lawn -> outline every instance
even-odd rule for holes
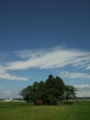
[[[9,102],[11,103],[6,103],[0,102],[0,120],[90,120],[90,102],[85,102],[86,101],[82,102],[74,102],[74,104],[70,105],[65,105],[63,104],[55,106],[35,106],[30,104],[28,105],[25,103],[15,103]]]

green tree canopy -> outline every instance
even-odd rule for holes
[[[33,85],[28,86],[20,91],[20,95],[23,96],[24,100],[26,100],[28,102],[30,100],[34,102],[34,104],[37,104],[38,99],[39,100],[43,100],[43,104],[57,104],[57,102],[61,95],[62,96],[64,95],[68,101],[68,97],[71,95],[75,96],[73,95],[75,95],[75,91],[76,89],[72,86],[65,86],[65,85],[62,79],[59,77],[58,76],[55,78],[51,75],[50,74],[45,82],[42,81],[38,82],[35,81],[33,84]]]
[[[64,95],[67,101],[68,101],[69,98],[73,99],[74,98],[75,98],[76,93],[77,89],[71,85],[67,85],[65,86]]]

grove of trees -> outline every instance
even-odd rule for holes
[[[25,88],[21,90],[19,94],[23,97],[25,101],[29,102],[31,101],[35,104],[43,104],[52,105],[56,105],[58,102],[59,101],[63,102],[61,101],[64,99],[66,99],[68,101],[69,98],[74,98],[76,93],[75,94],[76,88],[70,85],[65,85],[65,84],[61,78],[57,76],[55,79],[52,75],[49,75],[47,80],[44,82],[42,81],[38,82],[36,81],[32,84],[34,85],[30,85]]]

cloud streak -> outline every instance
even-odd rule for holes
[[[81,84],[83,85],[73,85],[77,90],[76,94],[77,92],[76,96],[79,97],[88,97],[89,96],[90,98],[90,85],[86,84]]]
[[[8,72],[8,71],[17,70],[23,70],[31,68],[46,69],[60,68],[68,66],[74,67],[78,69],[79,68],[89,69],[90,67],[90,52],[83,51],[79,50],[72,49],[68,49],[58,46],[60,47],[57,47],[49,49],[30,50],[25,50],[13,52],[14,58],[16,58],[15,61],[5,62],[4,61],[3,66],[0,66],[0,78],[4,79],[17,80],[22,80],[26,81],[29,79],[27,78],[19,77],[10,75]],[[63,73],[62,71],[61,75],[64,76],[71,78],[75,78],[76,75],[78,78],[82,77],[86,78],[90,78],[90,76],[84,73],[73,73],[65,72]]]
[[[56,48],[46,50],[30,51],[21,51],[17,52],[17,56],[21,58],[22,58],[22,60],[14,61],[16,62],[11,62],[6,64],[8,70],[21,70],[31,68],[49,69],[54,68],[64,67],[68,65],[70,65],[74,67],[88,67],[88,66],[90,63],[90,52],[86,52],[77,50],[69,49],[64,49],[60,47],[56,47]]]
[[[1,91],[0,94],[0,99],[11,98],[22,98],[19,94],[18,96],[18,92],[13,92],[6,90],[8,91]]]
[[[27,78],[20,77],[12,76],[8,73],[7,74],[5,69],[6,68],[4,68],[0,66],[0,79],[4,79],[13,80],[18,80],[27,81],[29,79]]]
[[[90,64],[89,64],[86,69],[89,70],[90,70]]]
[[[83,78],[90,79],[90,75],[85,73],[72,73],[71,71],[71,73],[67,71],[61,71],[59,75],[62,77],[73,79],[71,78],[75,79],[73,78]]]
[[[84,89],[89,88],[90,90],[90,85],[86,84],[82,84],[84,85],[74,85],[74,87],[76,87],[78,89]]]

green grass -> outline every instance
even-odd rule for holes
[[[62,104],[64,105],[50,106],[39,106],[29,105],[31,104],[27,105],[26,103],[6,103],[0,102],[0,120],[90,120],[90,102],[74,102],[74,104],[70,105],[66,105]]]

